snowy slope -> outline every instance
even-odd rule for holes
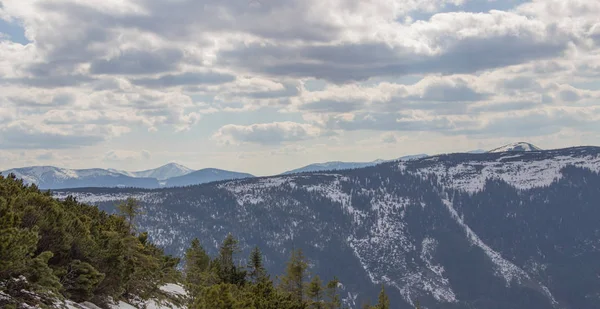
[[[519,189],[523,190],[548,186],[562,177],[561,170],[567,166],[586,168],[596,173],[600,172],[600,156],[594,148],[582,147],[577,147],[559,150],[552,150],[537,152],[497,152],[485,154],[473,154],[455,155],[449,160],[450,156],[446,155],[432,157],[410,162],[399,162],[399,168],[412,174],[424,176],[433,175],[437,176],[438,182],[448,187],[474,193],[482,190],[488,180],[499,179]]]
[[[154,169],[135,172],[129,172],[136,177],[142,177],[155,178],[159,180],[164,180],[169,178],[182,176],[190,173],[195,171],[191,169],[179,164],[175,163],[170,163]]]
[[[489,153],[508,152],[520,152],[537,151],[541,151],[542,149],[531,144],[526,142],[516,142],[518,143],[513,143],[509,144],[490,150]]]

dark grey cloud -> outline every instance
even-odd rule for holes
[[[433,101],[447,102],[456,101],[479,101],[487,98],[488,94],[478,92],[465,83],[464,82],[456,84],[450,84],[442,82],[432,83],[426,86],[421,96],[411,96],[407,98],[414,100]]]
[[[47,102],[41,102],[30,98],[24,97],[15,97],[13,96],[6,98],[15,105],[21,108],[39,108],[43,107],[54,108],[58,108],[67,106],[75,102],[75,97],[70,94],[59,94],[54,96],[53,96],[51,100]]]
[[[496,102],[483,104],[469,107],[469,111],[473,113],[500,112],[505,112],[523,110],[527,110],[541,107],[543,102],[528,101],[524,100],[525,101],[500,102]]]
[[[0,128],[0,149],[54,149],[75,148],[93,145],[101,142],[106,139],[105,134],[91,134],[80,132],[72,132],[69,134],[63,134],[52,132],[46,132],[37,130],[29,126],[14,125],[8,127]]]
[[[83,85],[95,81],[95,78],[84,75],[76,74],[74,75],[43,76],[39,76],[16,78],[0,78],[0,84],[15,84],[34,87],[43,88],[53,88],[70,87]]]
[[[329,129],[350,131],[361,130],[390,131],[422,131],[445,132],[450,132],[458,129],[475,125],[477,121],[465,120],[452,120],[447,117],[438,117],[427,119],[416,119],[408,115],[401,113],[362,113],[355,115],[354,119],[348,119],[341,117],[330,117],[324,126]]]
[[[283,89],[276,90],[270,91],[256,91],[236,92],[232,92],[232,96],[238,96],[251,98],[256,99],[263,99],[280,98],[291,97],[295,96],[299,94],[299,85],[295,83],[283,83]]]
[[[116,57],[107,60],[101,59],[95,60],[91,63],[90,72],[93,74],[119,74],[130,75],[163,73],[175,70],[183,57],[183,53],[179,50],[175,49],[164,49],[155,51],[135,50],[126,50]]]
[[[300,110],[305,111],[317,112],[328,113],[345,113],[354,111],[359,110],[365,106],[365,102],[360,100],[346,100],[324,99],[320,100],[303,104],[299,108]]]
[[[223,51],[219,54],[221,65],[242,67],[257,72],[271,75],[301,78],[312,77],[339,83],[364,80],[377,76],[395,76],[432,73],[453,74],[472,73],[483,70],[524,63],[531,60],[547,58],[560,55],[567,47],[568,40],[553,42],[539,42],[528,38],[505,35],[501,37],[486,37],[457,40],[437,55],[421,55],[399,48],[393,48],[383,43],[331,45],[327,46],[302,46],[264,45],[254,44]]]
[[[236,77],[234,75],[214,72],[187,72],[180,74],[170,74],[155,78],[147,78],[133,79],[130,81],[134,84],[149,87],[167,87],[184,86],[207,85],[212,85],[225,83],[234,81]]]
[[[511,91],[516,90],[541,90],[541,85],[536,81],[534,77],[526,76],[516,76],[518,77],[502,79],[498,82],[498,86],[503,90],[507,90]]]
[[[336,37],[341,28],[333,25],[327,19],[313,19],[310,13],[315,4],[311,1],[280,0],[276,1],[266,0],[233,1],[211,0],[184,0],[173,2],[167,2],[160,0],[144,0],[143,5],[151,13],[146,16],[135,16],[125,21],[131,26],[150,30],[168,37],[186,37],[192,35],[200,29],[207,31],[239,31],[270,39],[283,40],[330,41]]]

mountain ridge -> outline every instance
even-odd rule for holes
[[[381,163],[402,160],[411,160],[423,158],[429,156],[426,154],[419,154],[415,155],[409,155],[400,157],[400,158],[388,160],[379,159],[369,162],[355,162],[333,161],[326,162],[320,163],[315,163],[281,173],[280,175],[285,175],[298,173],[311,172],[325,171],[330,170],[340,170],[366,167],[376,165]]]
[[[209,252],[217,250],[213,244],[230,232],[239,237],[241,249],[247,252],[255,243],[265,247],[268,267],[285,260],[290,249],[301,247],[314,264],[312,268],[325,277],[329,274],[339,274],[345,293],[344,301],[352,308],[359,308],[361,300],[376,298],[380,285],[384,283],[392,301],[401,309],[413,308],[416,300],[429,309],[467,309],[476,303],[478,308],[593,309],[599,300],[600,278],[585,274],[600,271],[597,261],[600,257],[597,222],[600,212],[597,202],[600,196],[600,147],[573,147],[564,149],[514,153],[507,152],[475,154],[464,153],[446,154],[409,161],[394,161],[358,169],[283,175],[224,181],[187,187],[152,190],[118,189],[55,191],[55,197],[62,198],[72,194],[82,201],[96,203],[107,211],[114,211],[114,203],[129,197],[140,198],[147,213],[139,221],[152,239],[173,253],[180,252],[193,237],[200,237]]]
[[[88,187],[135,187],[151,189],[169,186],[169,181],[177,183],[179,178],[187,175],[194,174],[184,179],[188,179],[187,185],[192,184],[198,184],[210,181],[214,181],[230,179],[236,179],[244,177],[253,177],[251,174],[220,170],[220,175],[214,175],[213,170],[217,169],[203,169],[194,171],[182,165],[174,163],[170,163],[157,168],[136,172],[131,172],[112,169],[93,168],[85,169],[70,169],[51,166],[34,166],[10,169],[2,172],[2,174],[7,174],[14,173],[18,178],[22,179],[29,184],[34,184],[43,189],[85,188]]]
[[[172,162],[153,169],[138,171],[128,171],[113,169],[92,168],[88,169],[70,169],[51,166],[35,166],[9,169],[2,173],[7,174],[13,172],[28,183],[35,183],[44,189],[50,189],[86,187],[126,187],[157,188],[173,186],[185,186],[220,180],[246,178],[256,176],[246,173],[208,168],[197,171],[176,163]],[[433,156],[423,154],[416,154],[389,160],[380,159],[369,162],[353,162],[333,161],[321,163],[315,163],[284,172],[278,175],[287,175],[299,173],[340,170],[362,168],[393,161],[411,161]],[[543,151],[541,149],[528,142],[516,142],[486,151],[477,150],[466,152],[474,154],[505,152]],[[215,176],[217,170],[221,176]]]
[[[530,143],[526,142],[516,142],[514,143],[510,143],[497,148],[495,148],[487,152],[493,153],[498,152],[515,152],[536,151],[542,151],[542,149]]]

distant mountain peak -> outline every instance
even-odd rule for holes
[[[172,162],[154,169],[144,170],[145,171],[132,172],[131,174],[135,175],[135,177],[144,177],[155,178],[159,180],[163,180],[174,177],[182,176],[190,173],[194,171],[194,170],[177,163]]]
[[[524,142],[517,142],[515,143],[511,143],[488,151],[489,153],[510,152],[524,152],[537,151],[541,151],[542,149],[530,143]]]

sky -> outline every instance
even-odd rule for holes
[[[112,168],[141,171],[174,161],[195,169],[214,167],[266,176],[315,162],[334,161],[369,161],[422,153],[432,154],[494,148],[510,142],[527,141],[546,149],[600,143],[600,1],[592,0],[329,0],[0,0],[0,169],[36,165],[51,165],[69,168]]]

